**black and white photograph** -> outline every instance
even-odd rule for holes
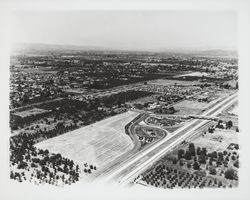
[[[249,106],[244,108],[244,101],[249,95],[245,93],[241,95],[241,89],[248,87],[240,80],[244,65],[244,55],[249,53],[241,45],[239,26],[242,17],[237,9],[184,9],[178,4],[180,8],[164,9],[122,9],[118,8],[108,9],[96,9],[92,6],[88,9],[73,9],[61,4],[59,9],[25,9],[25,5],[18,9],[13,9],[8,13],[9,47],[8,66],[1,66],[6,72],[7,99],[5,134],[7,150],[6,155],[7,172],[8,188],[13,184],[13,188],[29,188],[67,191],[71,188],[82,188],[95,187],[95,193],[103,185],[109,192],[115,189],[125,191],[124,200],[127,192],[136,199],[152,199],[154,193],[160,192],[162,200],[173,191],[218,193],[213,199],[231,199],[222,197],[234,191],[240,199],[249,199],[249,192],[244,190],[246,195],[239,196],[240,187],[245,184],[247,174],[242,174],[241,170],[245,162],[241,158],[246,156],[247,143],[241,142],[243,137],[247,135],[241,110],[246,110]],[[145,197],[137,197],[137,191],[145,191]],[[19,194],[11,194],[8,199],[17,199]],[[242,7],[247,1],[242,0],[238,5]],[[151,194],[150,198],[146,196],[147,191]],[[87,195],[86,199],[95,199]]]

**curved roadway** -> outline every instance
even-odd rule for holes
[[[163,139],[154,145],[149,148],[145,149],[145,151],[141,151],[119,167],[107,174],[108,175],[105,180],[106,181],[112,180],[116,180],[121,183],[126,184],[130,182],[134,178],[144,170],[168,151],[175,146],[194,133],[195,130],[204,125],[207,121],[196,119],[191,121],[191,122],[175,131],[173,135],[169,137]],[[215,116],[218,114],[228,106],[235,102],[237,94],[234,94],[222,100],[211,108],[202,114],[202,116]]]

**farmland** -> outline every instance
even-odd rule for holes
[[[55,153],[59,153],[68,158],[70,158],[75,161],[82,164],[86,162],[94,164],[99,168],[105,166],[123,154],[127,152],[133,148],[133,143],[130,139],[128,135],[125,134],[125,125],[130,122],[130,121],[139,114],[129,111],[128,112],[112,117],[106,119],[96,123],[76,130],[54,138],[38,143],[36,146],[41,149],[47,149],[51,152]]]
[[[199,132],[204,132],[198,135],[194,138],[192,138],[192,142],[187,141],[178,146],[171,152],[163,157],[147,170],[135,179],[136,184],[147,185],[163,188],[174,188],[178,187],[183,188],[193,188],[200,187],[198,188],[211,187],[236,187],[238,184],[238,177],[237,173],[239,166],[239,156],[238,151],[239,147],[237,139],[238,133],[235,126],[231,128],[215,128],[213,132],[206,132],[206,128]]]

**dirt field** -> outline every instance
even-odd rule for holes
[[[174,105],[174,107],[176,110],[180,110],[179,111],[175,113],[177,114],[181,114],[185,115],[192,114],[197,114],[209,106],[209,103],[193,101],[185,100],[183,101],[182,101]]]
[[[233,115],[238,116],[239,111],[238,106],[239,105],[237,105],[233,107],[232,110],[231,109],[228,113]]]
[[[128,110],[128,112],[117,115],[88,126],[81,128],[59,136],[39,143],[35,146],[38,148],[47,149],[51,152],[60,153],[64,156],[82,164],[86,163],[93,164],[100,168],[108,164],[121,155],[127,152],[133,148],[133,143],[129,137],[125,133],[125,125],[129,123],[134,118],[139,114]]]
[[[214,130],[216,131],[212,134],[207,133],[204,137],[200,137],[194,140],[193,142],[195,145],[196,146],[206,147],[208,151],[222,151],[226,150],[230,143],[238,143],[237,139],[239,133],[235,132],[235,130]]]

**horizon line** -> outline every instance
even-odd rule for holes
[[[219,47],[211,47],[203,48],[205,47],[198,49],[200,48],[185,48],[187,47],[179,48],[156,48],[148,49],[150,48],[144,49],[140,48],[134,49],[136,48],[115,48],[107,46],[92,45],[74,44],[62,44],[54,43],[34,42],[13,42],[11,45],[11,49],[16,45],[39,45],[58,46],[68,46],[81,48],[95,48],[97,49],[87,50],[90,51],[105,51],[103,50],[110,51],[128,51],[149,52],[153,52],[157,53],[157,52],[161,53],[166,52],[170,53],[174,51],[181,52],[194,52],[213,51],[221,51],[238,53],[239,52],[235,49]]]

